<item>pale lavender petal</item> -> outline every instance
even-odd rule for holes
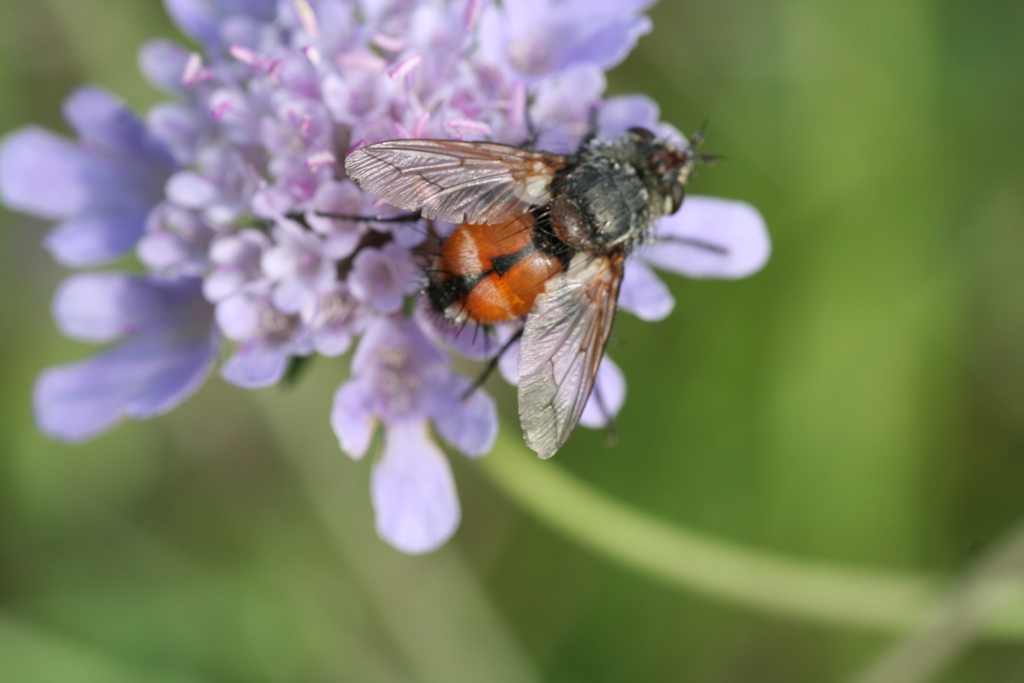
[[[218,17],[214,12],[210,2],[202,0],[163,0],[168,13],[177,25],[185,32],[205,43],[215,43],[218,37],[217,24]]]
[[[538,142],[538,148],[559,152],[567,153],[577,148],[581,138],[589,131],[591,110],[598,105],[606,86],[606,79],[603,71],[592,63],[576,64],[567,70],[544,79],[537,88],[535,101],[530,110],[533,118],[543,124]]]
[[[73,266],[93,265],[118,257],[133,247],[143,233],[148,212],[161,200],[163,182],[175,167],[169,151],[146,131],[145,127],[120,100],[97,88],[81,88],[65,101],[65,115],[82,139],[77,147],[35,128],[23,131],[6,140],[0,161],[0,188],[12,206],[37,213],[45,217],[67,219],[47,239],[47,246],[58,260]]]
[[[579,62],[595,63],[603,69],[609,69],[619,64],[635,46],[639,38],[651,31],[652,23],[646,16],[629,16],[637,10],[623,3],[617,2],[595,4],[593,0],[569,0],[559,6],[559,13],[566,23],[563,30],[556,35],[552,30],[552,41],[557,56],[554,60],[562,66]],[[588,16],[588,21],[579,21],[580,16]]]
[[[520,1],[502,4],[500,10],[488,8],[482,13],[480,26],[483,50],[493,58],[504,48],[506,59],[520,72],[534,76],[544,76],[581,63],[592,63],[605,70],[621,62],[642,35],[650,31],[652,22],[646,17],[636,15],[650,3],[588,0],[568,0],[558,3]]]
[[[518,367],[518,360],[520,348],[520,344],[518,340],[513,342],[499,359],[498,369],[501,375],[508,383],[514,386],[518,385],[519,378]]]
[[[173,175],[168,181],[166,187],[166,193],[168,198],[177,204],[186,208],[200,209],[209,205],[218,198],[218,190],[212,182],[196,173],[189,171],[182,171]]]
[[[204,122],[195,111],[177,103],[161,103],[153,107],[147,115],[147,125],[153,135],[167,145],[180,163],[184,165],[191,163],[204,133]]]
[[[273,19],[276,0],[164,0],[165,7],[174,21],[182,30],[210,46],[219,45],[221,38],[220,27],[223,20],[234,15],[248,16],[263,21],[269,21]]]
[[[438,400],[432,408],[432,416],[436,430],[447,442],[468,456],[475,457],[487,454],[493,446],[498,432],[498,417],[493,399],[481,388],[477,388],[468,396],[463,396],[471,386],[471,382],[465,378],[457,375],[452,376],[446,400]]]
[[[183,335],[177,330],[138,336],[110,350],[79,363],[55,367],[43,372],[36,383],[33,401],[37,421],[42,431],[55,438],[71,441],[80,441],[96,436],[126,418],[142,419],[165,413],[179,404],[199,387],[207,375],[215,358],[217,336],[208,330],[191,335]]]
[[[657,267],[697,278],[738,278],[747,276],[761,269],[767,260],[771,249],[770,242],[764,219],[756,209],[744,202],[701,196],[691,196],[686,198],[680,211],[675,215],[662,218],[656,226],[652,243],[641,252],[642,258]]]
[[[278,346],[265,343],[261,340],[256,340],[247,343],[238,348],[221,369],[222,378],[235,385],[247,389],[267,387],[277,384],[283,377],[288,365],[289,355]]]
[[[630,259],[626,264],[618,301],[619,307],[630,312],[645,321],[656,321],[666,318],[674,307],[674,300],[667,287],[650,268],[639,259]]]
[[[358,379],[353,379],[341,386],[335,393],[331,415],[331,424],[342,450],[353,459],[362,459],[368,450],[377,422],[372,409],[374,402],[373,389],[371,385]]]
[[[85,273],[73,276],[64,281],[58,290],[53,303],[54,317],[65,336],[86,341],[107,342],[126,335],[165,328],[176,323],[175,309],[185,305],[195,305],[187,298],[198,299],[199,288],[198,279],[182,283],[156,281],[121,273]]]
[[[454,482],[448,461],[438,447],[431,441],[425,420],[393,423],[387,425],[382,458],[374,465],[371,482],[371,494],[376,516],[376,526],[381,537],[397,549],[410,554],[424,553],[436,549],[453,535],[458,526],[461,514]]]
[[[139,52],[138,58],[140,69],[150,83],[169,93],[178,93],[184,90],[183,83],[183,76],[186,64],[190,53],[182,46],[169,40],[157,39],[146,43]]]
[[[591,428],[601,428],[606,426],[610,420],[616,416],[624,404],[626,392],[626,385],[624,375],[619,367],[606,355],[602,360],[595,379],[595,387],[586,405],[579,421],[580,425]]]
[[[81,210],[88,200],[89,193],[81,173],[85,156],[79,148],[68,140],[40,128],[28,127],[6,136],[0,143],[0,197],[11,208],[45,218],[54,219],[65,218]]]
[[[64,101],[64,115],[79,136],[85,148],[113,156],[116,161],[126,161],[142,167],[154,167],[168,173],[176,166],[167,149],[148,132],[142,122],[120,99],[98,87],[80,87]]]
[[[421,244],[427,239],[428,233],[420,222],[408,221],[410,222],[403,222],[391,223],[389,229],[391,235],[397,245],[407,249],[413,249]]]
[[[108,262],[120,256],[134,247],[144,232],[146,212],[123,211],[91,214],[87,213],[63,222],[45,237],[45,246],[59,262],[75,267],[91,266]]]
[[[238,293],[251,279],[246,273],[237,269],[216,269],[206,277],[204,284],[204,295],[212,302],[218,302]]]
[[[350,290],[357,299],[378,311],[385,314],[396,313],[401,309],[405,295],[413,292],[416,288],[415,279],[416,271],[407,251],[394,244],[389,244],[380,249],[364,249],[355,256],[348,282]]]
[[[598,129],[600,136],[607,139],[616,139],[626,132],[629,128],[638,127],[653,131],[658,126],[660,113],[657,103],[647,96],[636,94],[608,98],[602,104],[599,112]]]
[[[263,306],[244,293],[231,296],[217,303],[215,307],[215,318],[219,327],[228,339],[235,341],[246,341],[258,333]]]
[[[317,330],[312,340],[315,352],[326,357],[335,357],[346,353],[352,344],[353,338],[353,333],[341,327],[330,327]]]
[[[279,312],[290,315],[299,313],[305,307],[315,305],[316,297],[309,287],[300,281],[292,280],[286,280],[276,285],[273,290],[271,300],[274,306]]]

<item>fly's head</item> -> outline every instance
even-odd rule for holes
[[[652,190],[661,198],[660,209],[664,215],[674,214],[682,205],[685,195],[685,186],[696,164],[713,162],[717,158],[715,154],[701,153],[696,151],[705,136],[703,126],[687,142],[686,147],[679,148],[669,142],[657,138],[651,131],[641,128],[631,128],[628,133],[636,137],[640,143],[647,147],[646,163]]]

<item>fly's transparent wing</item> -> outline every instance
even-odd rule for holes
[[[436,140],[391,140],[354,150],[345,161],[346,171],[362,188],[395,206],[410,211],[421,211],[424,217],[456,223],[492,223],[513,218],[549,201],[551,180],[566,163],[565,157],[495,143]]]
[[[620,252],[603,257],[581,254],[576,256],[565,273],[549,280],[546,291],[538,297],[526,321],[519,354],[519,412],[526,442],[542,458],[549,458],[562,446],[578,422],[594,385],[595,376],[605,350],[614,318],[625,257]]]

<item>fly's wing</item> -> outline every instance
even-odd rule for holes
[[[365,190],[402,209],[421,212],[424,217],[456,223],[493,223],[513,218],[549,201],[551,182],[556,172],[566,165],[565,157],[493,143],[418,139],[385,141],[353,151],[345,161],[346,172]]]
[[[533,309],[527,317],[519,354],[519,412],[526,442],[542,458],[549,458],[562,446],[578,422],[593,388],[597,370],[603,356],[614,318],[625,257],[621,252],[599,257],[582,253],[576,256],[565,273],[549,280],[546,291],[537,298]]]

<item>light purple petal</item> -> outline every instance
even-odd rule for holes
[[[100,434],[125,418],[141,419],[159,415],[175,407],[196,390],[208,374],[215,357],[216,335],[207,330],[205,334],[181,335],[179,331],[169,331],[138,336],[110,350],[79,363],[54,367],[43,372],[36,383],[33,401],[37,421],[42,431],[55,438],[71,441],[81,441]]]
[[[183,76],[189,53],[185,48],[178,44],[169,40],[157,39],[146,43],[139,52],[138,58],[140,69],[150,83],[169,93],[175,94],[184,91]]]
[[[369,448],[377,421],[373,413],[374,399],[372,385],[354,378],[341,386],[335,393],[331,415],[331,424],[342,450],[353,459],[362,459]]]
[[[141,120],[118,98],[99,88],[93,87],[81,87],[64,101],[64,115],[78,134],[83,145],[88,149],[142,167],[155,167],[168,174],[175,166],[168,150],[147,131]]]
[[[379,249],[365,249],[356,254],[348,280],[348,285],[354,297],[378,311],[385,314],[396,313],[401,309],[405,295],[414,292],[416,270],[410,259],[407,251],[394,244],[389,244]]]
[[[521,73],[537,77],[544,76],[581,63],[592,63],[606,70],[622,61],[640,37],[651,30],[651,22],[647,17],[637,16],[650,2],[619,2],[615,0],[569,0],[559,3],[520,0],[516,2],[503,3],[500,10],[487,7],[481,15],[480,30],[482,50],[493,59],[501,57],[499,50],[505,50],[504,58]]]
[[[453,374],[447,393],[446,400],[438,400],[433,407],[432,415],[437,432],[450,444],[466,455],[475,457],[487,454],[493,446],[498,432],[498,419],[493,399],[480,387],[467,397],[463,396],[470,387],[472,382],[463,377]]]
[[[241,345],[221,369],[222,378],[235,385],[246,389],[260,388],[275,385],[282,379],[288,366],[289,354],[279,347],[258,340]]]
[[[86,214],[64,221],[46,236],[45,245],[57,261],[72,267],[92,266],[108,262],[120,256],[134,247],[144,232],[147,213],[125,210],[120,212]]]
[[[186,165],[192,161],[204,132],[204,124],[209,123],[200,119],[197,112],[177,103],[162,103],[152,107],[147,116],[147,126],[155,137],[162,141],[172,151],[179,163]]]
[[[667,287],[650,268],[639,259],[630,259],[626,264],[618,302],[619,307],[630,312],[645,321],[657,321],[666,318],[674,307],[674,300]]]
[[[510,345],[510,346],[500,358],[498,368],[501,375],[508,383],[514,386],[518,385],[519,378],[518,367],[518,361],[520,346],[518,339]]]
[[[171,327],[180,320],[177,310],[185,306],[193,307],[202,301],[199,295],[199,279],[180,282],[165,282],[119,273],[85,273],[73,276],[64,281],[58,290],[53,303],[54,317],[65,336],[86,341],[108,342],[126,335]]]
[[[218,197],[218,190],[212,182],[196,173],[189,171],[182,171],[175,174],[168,180],[165,190],[168,198],[175,203],[185,208],[200,209],[212,204]]]
[[[227,298],[217,303],[215,307],[215,318],[219,327],[228,339],[242,342],[247,341],[259,332],[260,326],[261,314],[264,309],[263,305],[246,294],[242,293]]]
[[[267,22],[273,19],[276,0],[163,0],[168,13],[182,30],[208,45],[218,45],[220,41],[220,25],[224,18],[236,15],[246,16]]]
[[[297,280],[285,280],[274,287],[271,297],[272,304],[279,312],[290,315],[299,313],[306,306],[316,305],[316,296],[309,286]]]
[[[606,79],[603,71],[592,63],[576,64],[567,70],[544,79],[537,88],[535,101],[530,110],[535,121],[543,122],[538,148],[568,153],[577,147],[581,138],[588,132],[591,110],[598,105],[606,86]]]
[[[0,196],[9,207],[44,218],[55,219],[65,218],[79,211],[85,206],[89,193],[81,175],[85,155],[76,145],[61,137],[40,128],[28,127],[10,134],[0,142]]]
[[[185,32],[205,43],[215,43],[218,37],[217,26],[217,17],[209,1],[199,0],[163,0],[168,13],[177,25]]]
[[[662,218],[656,226],[652,243],[640,253],[645,260],[656,267],[698,278],[741,278],[756,272],[765,265],[771,250],[770,241],[763,217],[755,208],[744,202],[701,196],[691,196],[686,198],[680,211],[675,215]],[[696,241],[700,246],[672,240]]]
[[[335,357],[346,353],[353,343],[353,331],[340,326],[332,326],[319,329],[314,334],[312,341],[315,352],[326,357]]]
[[[568,0],[560,5],[557,10],[562,26],[553,25],[551,29],[553,46],[556,52],[555,62],[563,67],[572,63],[585,62],[594,63],[607,70],[621,63],[635,46],[640,37],[650,32],[653,23],[645,16],[634,16],[644,3],[598,2],[591,0]],[[578,21],[585,16],[587,21]]]
[[[611,418],[615,417],[621,409],[624,403],[626,392],[626,385],[624,375],[619,367],[606,355],[602,360],[595,379],[595,387],[585,407],[578,424],[590,428],[601,428],[606,426]]]
[[[647,96],[636,94],[612,97],[604,101],[599,112],[598,127],[599,135],[606,139],[617,139],[630,128],[639,127],[654,131],[659,122],[660,111],[656,102]]]
[[[374,466],[371,483],[371,494],[376,516],[376,526],[381,537],[397,549],[410,554],[424,553],[436,549],[453,535],[458,526],[461,513],[449,462],[429,437],[426,421],[410,421],[387,424],[382,457]]]

